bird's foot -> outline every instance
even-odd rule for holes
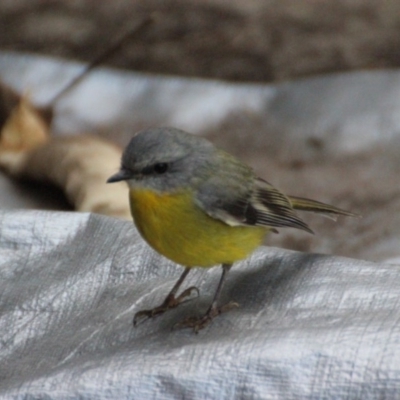
[[[238,303],[232,301],[222,306],[218,307],[216,305],[212,305],[205,314],[201,317],[189,317],[178,323],[174,325],[174,329],[192,328],[196,334],[202,329],[209,325],[214,318],[221,314],[231,310],[231,309],[239,307]]]
[[[162,314],[166,312],[167,310],[175,308],[178,306],[199,296],[199,291],[197,287],[193,286],[185,290],[177,297],[172,294],[168,295],[167,297],[161,305],[154,308],[153,309],[143,310],[140,311],[135,314],[133,320],[133,325],[136,326],[146,320]],[[196,292],[196,297],[191,297],[193,292]]]

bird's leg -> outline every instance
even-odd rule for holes
[[[220,294],[222,288],[226,278],[226,276],[230,269],[233,264],[222,264],[223,271],[217,288],[212,302],[208,310],[203,316],[199,318],[195,317],[191,317],[187,318],[175,325],[175,328],[193,328],[196,334],[200,330],[204,328],[217,316],[221,314],[239,306],[239,304],[232,301],[228,303],[218,307],[218,301]]]
[[[143,322],[145,320],[156,316],[162,314],[168,310],[174,308],[183,303],[191,299],[186,299],[191,296],[192,292],[196,292],[198,297],[199,293],[198,288],[194,286],[190,287],[182,292],[177,298],[175,296],[179,288],[190,271],[190,268],[186,267],[178,280],[161,305],[156,307],[152,309],[144,310],[137,312],[134,316],[133,321],[133,325],[136,326],[139,322]]]

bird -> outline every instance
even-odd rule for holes
[[[205,138],[175,128],[157,127],[139,131],[133,136],[123,152],[119,171],[108,179],[107,183],[127,181],[131,213],[137,229],[146,242],[161,255],[184,267],[178,280],[164,300],[159,306],[137,312],[133,320],[134,325],[163,313],[178,306],[200,290],[196,287],[189,287],[178,295],[180,287],[192,268],[207,268],[222,265],[222,273],[212,301],[203,316],[188,317],[176,325],[180,328],[191,328],[197,333],[208,325],[218,315],[238,306],[234,300],[219,306],[219,298],[227,275],[233,264],[248,257],[263,241],[267,233],[282,228],[290,227],[313,233],[312,229],[296,214],[297,210],[313,212],[333,217],[338,215],[351,216],[355,214],[321,202],[301,197],[286,195],[265,180],[257,176],[252,168],[224,150],[218,148]]]

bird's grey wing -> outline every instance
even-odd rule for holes
[[[247,210],[250,200],[254,178],[254,174],[250,168],[242,164],[230,155],[221,151],[222,156],[216,159],[217,161],[222,160],[222,164],[217,164],[213,166],[213,173],[205,179],[197,189],[195,200],[198,206],[206,212],[209,216],[222,221],[231,226],[245,225],[253,218]]]
[[[255,187],[251,199],[251,206],[255,208],[257,212],[257,220],[256,225],[264,225],[278,227],[291,227],[304,230],[310,233],[314,233],[309,227],[296,213],[288,197],[267,182],[259,178],[256,178],[255,183]]]
[[[196,198],[197,204],[210,216],[220,220],[231,226],[247,225],[273,227],[291,227],[301,229],[311,233],[312,231],[305,222],[300,219],[296,214],[288,198],[282,193],[267,182],[259,178],[252,176],[248,176],[244,179],[237,177],[229,182],[222,180],[220,175],[218,178],[211,178],[199,189]]]

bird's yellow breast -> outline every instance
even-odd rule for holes
[[[137,228],[146,241],[157,251],[161,254],[177,263],[190,267],[198,266],[207,267],[224,263],[232,263],[238,260],[246,258],[253,250],[261,244],[267,229],[262,227],[230,226],[209,216],[193,202],[192,192],[188,191],[171,194],[164,194],[145,189],[130,189],[130,196],[131,211]]]

